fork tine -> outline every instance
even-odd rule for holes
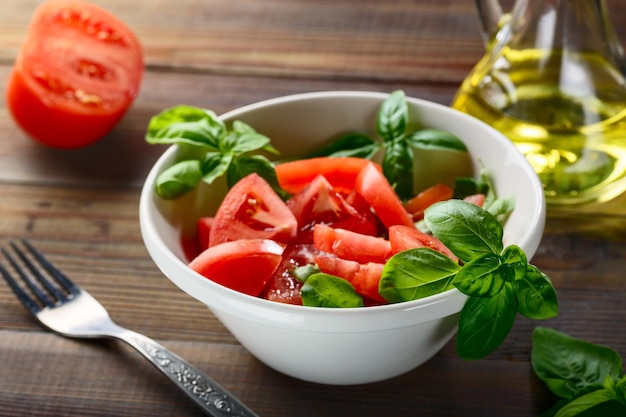
[[[18,299],[28,310],[35,314],[42,310],[42,307],[30,296],[26,293],[9,272],[1,263],[0,265],[0,273],[3,277]],[[25,277],[19,268],[15,268],[16,262],[8,252],[3,248],[0,249],[6,258],[20,274],[29,287],[40,297],[48,298],[37,287],[33,288],[34,285],[31,280]]]
[[[50,274],[68,293],[73,294],[77,293],[79,291],[79,287],[57,268],[38,250],[27,240],[23,238],[22,242],[28,250]],[[64,294],[58,291],[57,287],[39,273],[29,261],[27,264],[31,270],[38,275],[38,277],[43,284],[60,300],[67,298]]]

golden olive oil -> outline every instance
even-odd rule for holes
[[[486,122],[510,138],[527,158],[541,179],[548,204],[572,204],[608,201],[626,190],[626,87],[622,73],[598,55],[565,53],[557,51],[543,52],[539,50],[514,50],[505,48],[496,55],[487,55],[466,79],[454,100],[453,107]]]

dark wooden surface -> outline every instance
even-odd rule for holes
[[[605,206],[567,213],[550,212],[544,238],[533,262],[550,275],[560,293],[560,316],[540,323],[520,318],[502,348],[483,360],[468,363],[455,356],[454,340],[433,359],[413,372],[385,382],[355,387],[331,387],[301,382],[274,372],[253,358],[203,306],[174,287],[153,265],[142,243],[138,223],[138,199],[142,181],[163,148],[144,144],[143,136],[149,117],[166,107],[181,103],[204,106],[220,113],[259,100],[297,92],[345,89],[389,92],[400,87],[413,96],[448,104],[459,84],[484,51],[472,2],[468,0],[144,0],[95,1],[125,20],[138,35],[145,49],[147,68],[141,91],[131,110],[113,132],[101,142],[83,150],[61,151],[44,148],[27,138],[11,120],[2,95],[0,99],[0,244],[26,235],[106,306],[117,322],[158,340],[214,377],[262,416],[535,416],[555,400],[534,376],[529,364],[531,330],[539,323],[611,347],[626,357],[626,310],[623,306],[626,295],[626,196]],[[200,416],[195,407],[155,370],[128,347],[113,341],[80,341],[61,338],[42,329],[19,304],[4,284],[0,284],[0,416]],[[0,83],[3,88],[33,11],[40,0],[4,0],[0,13]],[[626,2],[609,0],[609,6],[620,39],[625,40]]]

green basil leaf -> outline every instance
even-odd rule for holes
[[[401,199],[405,200],[413,196],[413,151],[404,141],[398,140],[385,143],[385,152],[383,158],[382,165],[383,173]]]
[[[294,268],[291,272],[294,278],[303,283],[313,274],[320,273],[320,269],[314,264],[306,264],[301,266]]]
[[[485,254],[500,254],[503,249],[502,239],[503,235],[503,230],[502,226],[495,217],[485,210],[473,204],[459,200],[450,200],[434,204],[425,211],[425,222],[434,235],[438,238],[457,256],[465,263],[476,257]]]
[[[375,154],[381,149],[381,144],[368,136],[360,133],[350,133],[340,137],[325,147],[315,152],[310,153],[306,155],[306,158],[320,157],[324,156],[335,157],[360,157],[366,159],[372,159]]]
[[[470,297],[466,302],[460,314],[457,338],[457,352],[463,359],[473,360],[482,358],[497,349],[505,339],[513,325],[517,310],[515,294],[511,283],[507,282],[499,293],[490,298]]]
[[[377,130],[380,137],[386,142],[391,142],[404,136],[408,122],[408,106],[405,99],[405,95],[402,90],[398,90],[389,94],[388,98],[380,106],[377,118]]]
[[[451,283],[460,266],[445,255],[428,248],[417,248],[398,253],[391,257],[384,266],[379,285],[379,294],[389,302],[400,302],[418,299],[442,292],[452,288]]]
[[[309,276],[301,290],[303,305],[316,307],[339,308],[345,308],[360,307],[364,306],[362,297],[357,293],[352,285],[347,281],[338,277],[322,273],[319,273]]]
[[[185,160],[175,164],[160,173],[156,180],[156,191],[159,196],[166,199],[174,199],[188,192],[197,186],[203,176],[200,161],[196,160]]]
[[[477,194],[484,194],[486,195],[489,190],[489,185],[485,181],[473,178],[474,177],[460,177],[455,179],[454,183],[453,194],[453,198],[458,199],[463,199],[466,197]]]
[[[226,152],[231,152],[236,155],[257,150],[264,149],[270,144],[270,139],[267,137],[254,131],[251,127],[240,122],[233,124],[241,129],[239,130],[235,130],[226,136],[230,140],[223,142],[222,150]],[[242,125],[247,127],[241,130]]]
[[[532,338],[533,344],[531,355],[531,362],[535,373],[548,387],[557,396],[568,399],[574,398],[579,391],[589,386],[603,384],[605,379],[609,375],[615,378],[619,378],[623,368],[622,360],[618,353],[607,347],[576,339],[555,330],[544,327],[536,327],[533,332]]]
[[[268,182],[268,183],[277,194],[283,199],[289,198],[289,194],[280,187],[272,162],[262,155],[248,155],[244,154],[234,158],[227,171],[227,184],[229,188],[241,179],[253,173],[256,173]]]
[[[445,131],[434,129],[422,129],[406,135],[405,139],[411,146],[422,149],[443,150],[447,150],[463,152],[467,152],[467,148],[464,142],[460,140],[457,136]]]
[[[554,317],[558,314],[558,304],[557,293],[548,276],[543,273],[533,265],[528,264],[526,271],[523,277],[515,281],[515,290],[518,301],[518,311],[523,315],[531,319],[546,319]]]
[[[229,154],[224,155],[217,152],[210,152],[205,155],[201,167],[203,175],[201,180],[208,184],[213,183],[215,179],[225,174],[232,162],[233,156]]]
[[[513,270],[515,275],[513,279],[514,280],[520,279],[525,277],[527,272],[528,262],[527,257],[525,253],[519,246],[515,245],[510,245],[504,249],[501,256],[503,261],[505,265],[509,265]]]
[[[515,205],[515,200],[511,197],[504,198],[499,198],[495,199],[490,202],[486,202],[482,207],[495,217],[496,217],[501,224],[504,224],[506,220],[510,214],[513,210]]]
[[[455,287],[465,294],[474,297],[492,297],[499,293],[507,280],[502,278],[500,268],[502,264],[500,256],[493,254],[484,254],[466,263],[457,274],[453,282]]]
[[[601,402],[595,405],[576,415],[578,417],[622,417],[626,416],[626,404],[617,400],[609,400],[607,401]]]
[[[189,106],[177,106],[163,111],[150,119],[146,134],[146,141],[151,144],[186,144],[196,146],[205,146],[215,150],[219,150],[219,142],[226,132],[226,128],[223,122],[211,111]]]
[[[591,412],[593,408],[602,403],[614,400],[615,396],[611,390],[603,389],[588,393],[584,395],[574,399],[565,405],[556,413],[555,417],[572,417],[579,416],[586,412]],[[594,412],[587,415],[594,416],[600,416],[605,417],[607,414],[597,414],[598,410],[597,408]]]

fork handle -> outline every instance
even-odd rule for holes
[[[130,330],[119,327],[119,331],[115,333],[116,338],[124,341],[133,347],[149,360],[153,365],[161,371],[190,398],[208,415],[212,417],[259,417],[224,388],[201,371],[168,349],[148,337]]]

